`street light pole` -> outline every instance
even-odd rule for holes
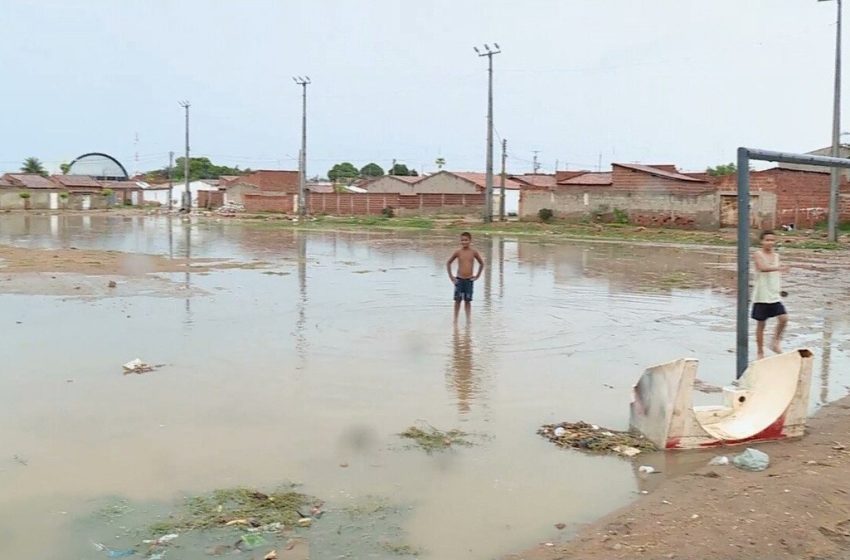
[[[307,87],[311,82],[309,76],[301,77],[293,77],[296,84],[302,86],[302,131],[301,146],[299,160],[299,180],[298,203],[298,212],[299,216],[303,217],[307,215],[306,194],[306,126]]]
[[[185,110],[185,147],[184,170],[185,189],[183,194],[181,207],[184,212],[191,212],[190,172],[190,156],[189,133],[189,116],[190,102],[186,100],[179,103]]]
[[[499,45],[494,42],[494,49],[485,43],[484,48],[485,52],[481,52],[477,47],[473,47],[479,57],[488,57],[488,99],[487,132],[486,171],[485,180],[485,204],[484,221],[488,223],[492,222],[493,214],[493,106],[493,56],[501,52]]]
[[[842,0],[837,0],[836,45],[834,79],[834,95],[832,140],[831,157],[840,157],[840,111],[841,89],[841,50],[842,28]],[[840,168],[831,167],[829,201],[828,228],[828,240],[833,242],[837,241],[837,227],[839,219],[839,211],[838,204],[839,198]]]

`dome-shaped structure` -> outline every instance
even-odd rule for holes
[[[92,177],[103,180],[114,180],[121,181],[130,179],[126,170],[118,160],[107,154],[94,152],[81,155],[72,161],[67,174],[72,175],[83,175]]]

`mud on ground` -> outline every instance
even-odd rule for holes
[[[822,409],[809,423],[808,433],[803,439],[752,446],[769,454],[772,465],[765,471],[756,473],[739,470],[732,466],[705,467],[693,473],[665,481],[656,491],[641,497],[633,504],[582,529],[572,541],[562,545],[543,544],[524,553],[505,556],[502,560],[603,560],[626,558],[667,559],[777,559],[838,560],[850,557],[850,491],[846,490],[850,464],[850,396]],[[720,455],[743,452],[744,446],[717,450]]]

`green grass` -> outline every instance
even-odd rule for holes
[[[469,447],[474,444],[466,439],[469,434],[456,429],[445,431],[438,430],[432,426],[426,426],[423,428],[416,426],[411,426],[399,434],[400,437],[414,441],[412,447],[418,447],[430,454],[436,451],[445,451],[456,445]]]

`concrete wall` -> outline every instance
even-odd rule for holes
[[[259,188],[253,185],[241,184],[234,184],[226,187],[224,198],[225,203],[245,204],[246,200],[244,195],[247,193],[256,193],[260,192]]]
[[[414,185],[412,184],[392,176],[385,176],[368,183],[365,187],[369,193],[387,193],[410,194],[414,194]]]
[[[773,192],[759,191],[750,196],[750,223],[752,227],[759,229],[774,229],[778,227],[776,212],[776,196]],[[720,191],[720,227],[736,227],[738,223],[738,212],[737,192]]]
[[[597,219],[608,222],[614,219],[615,210],[625,212],[630,223],[641,225],[706,229],[715,229],[719,227],[719,197],[716,192],[685,194],[673,194],[661,191],[650,191],[646,192],[618,189],[609,186],[563,187],[552,191],[522,190],[520,204],[521,218],[535,219],[540,209],[547,208],[552,210],[556,217],[569,220]]]
[[[7,210],[29,209],[36,210],[46,210],[50,209],[50,194],[52,193],[58,198],[59,190],[11,188],[0,189],[0,209]],[[28,200],[21,198],[20,193],[27,192],[31,195]],[[58,209],[62,207],[62,201],[60,198],[58,201]]]
[[[224,205],[224,191],[198,191],[198,207],[203,208],[212,209],[219,208]]]
[[[441,193],[476,194],[480,191],[474,184],[444,171],[425,178],[415,184],[413,192],[418,194],[421,193]]]

